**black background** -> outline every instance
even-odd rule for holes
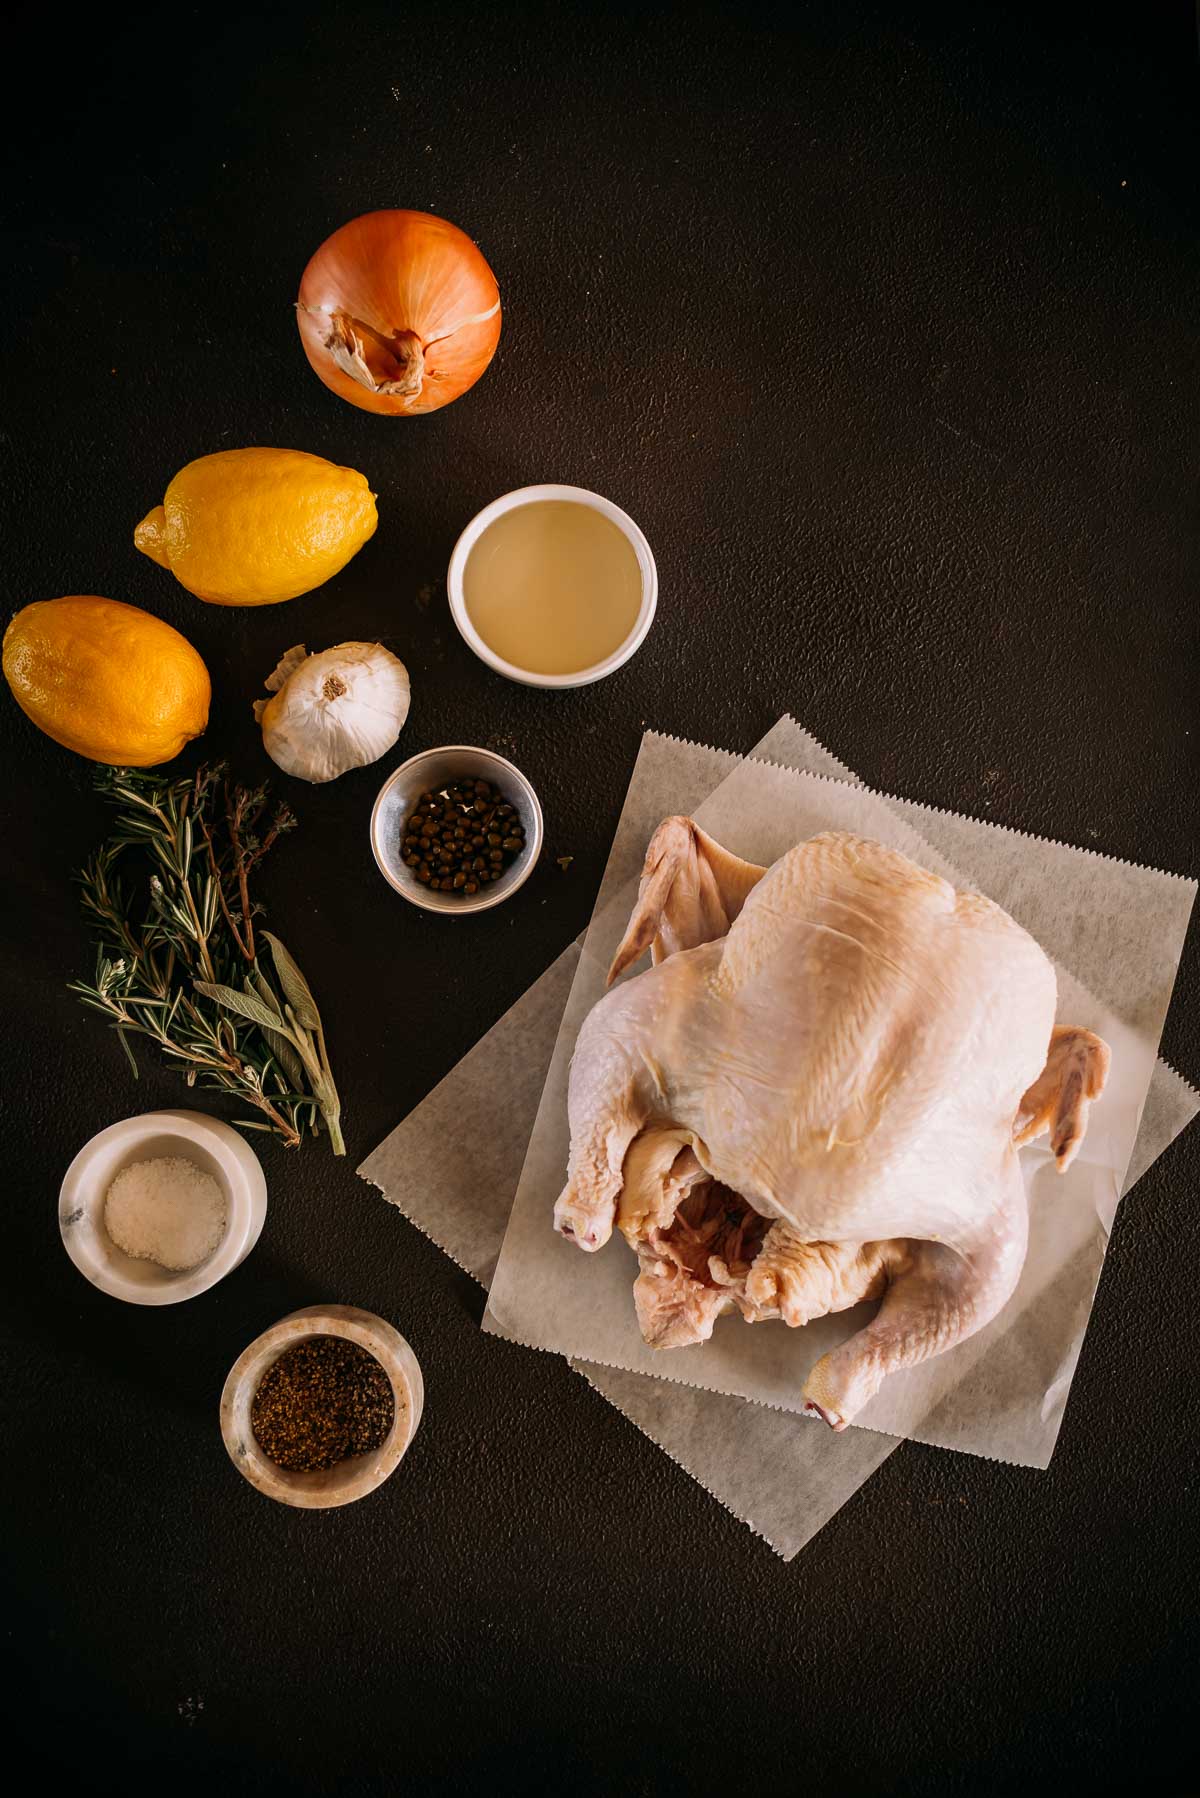
[[[89,1288],[61,1252],[54,1199],[65,1164],[96,1129],[186,1095],[148,1051],[135,1088],[115,1043],[64,989],[91,961],[70,878],[106,825],[87,768],[0,704],[4,776],[5,1531],[11,1752],[28,1736],[46,1778],[74,1769],[88,1791],[149,1780],[302,1793],[485,1789],[650,1794],[711,1789],[914,1794],[1129,1785],[1185,1790],[1196,1635],[1195,1139],[1176,1144],[1122,1208],[1053,1467],[1043,1474],[907,1444],[788,1567],[556,1361],[480,1336],[475,1287],[352,1171],[586,922],[643,725],[740,748],[788,708],[877,786],[1175,870],[1197,873],[1197,82],[1189,9],[852,4],[755,6],[174,8],[10,24],[3,472],[5,610],[67,591],[137,602],[184,630],[209,662],[216,695],[205,746],[256,779],[267,770],[249,704],[284,648],[381,636],[413,674],[412,717],[388,761],[314,791],[284,781],[303,827],[277,851],[263,893],[321,998],[345,1101],[347,1161],[262,1147],[272,1205],[257,1252],[216,1290],[177,1310],[125,1307]],[[659,559],[660,617],[635,662],[603,685],[555,696],[509,686],[473,659],[448,622],[443,576],[454,537],[477,508],[507,489],[547,478],[598,488],[639,519]],[[467,398],[425,420],[378,420],[334,399],[308,370],[289,311],[307,255],[345,218],[387,204],[444,213],[478,239],[501,282],[505,325],[494,366]],[[216,1428],[222,1378],[248,1339],[291,1308],[331,1297],[381,1311],[407,1334],[425,1367],[426,1419],[402,1471],[369,1502],[321,1516],[275,1508],[237,1477]],[[379,495],[379,533],[335,581],[286,607],[245,613],[203,606],[132,548],[132,529],[182,463],[209,451],[255,443],[302,447],[364,470]],[[519,900],[468,926],[446,926],[400,903],[373,869],[365,825],[382,774],[422,746],[476,740],[513,756],[544,798],[549,853]],[[1195,950],[1185,959],[1163,1051],[1186,1072],[1200,1069]]]

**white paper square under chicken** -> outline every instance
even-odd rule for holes
[[[1049,1464],[1148,1089],[1195,883],[1151,872],[819,776],[749,759],[732,765],[717,791],[696,806],[693,818],[710,837],[761,867],[770,867],[796,845],[827,831],[842,831],[885,844],[961,891],[973,885],[947,857],[952,850],[1030,934],[1091,967],[1100,954],[1120,1011],[1103,1004],[1056,959],[1059,1023],[1087,1028],[1112,1046],[1111,1074],[1102,1101],[1093,1107],[1085,1145],[1061,1178],[1045,1137],[1020,1151],[1029,1211],[1029,1245],[1016,1290],[991,1321],[953,1349],[891,1375],[855,1422],[886,1433],[1041,1468]],[[670,755],[650,766],[630,817],[640,820],[633,836],[622,818],[562,1024],[492,1287],[483,1327],[517,1342],[799,1413],[813,1366],[872,1319],[871,1301],[796,1328],[746,1328],[736,1316],[720,1319],[710,1339],[675,1353],[653,1350],[643,1339],[630,1298],[632,1268],[626,1251],[584,1256],[548,1227],[569,1159],[568,1066],[589,1013],[604,994],[606,973],[628,926],[652,822],[673,810]],[[685,758],[691,746],[666,743]]]

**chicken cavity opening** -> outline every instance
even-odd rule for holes
[[[642,1336],[651,1346],[663,1348],[682,1346],[708,1339],[718,1315],[737,1306],[748,1318],[753,1314],[745,1299],[746,1281],[773,1221],[756,1212],[747,1200],[719,1181],[707,1179],[690,1186],[669,1225],[649,1231],[648,1241],[638,1245],[641,1270],[633,1291]]]
[[[746,1199],[719,1181],[713,1180],[693,1186],[683,1199],[669,1228],[654,1233],[654,1246],[702,1286],[743,1289],[752,1264],[760,1250],[771,1222],[753,1209]]]

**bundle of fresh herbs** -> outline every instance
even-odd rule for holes
[[[338,1099],[316,1002],[298,966],[277,936],[258,930],[270,949],[271,969],[259,962],[255,922],[263,908],[250,898],[250,876],[279,837],[297,822],[285,804],[270,805],[266,786],[250,789],[231,784],[224,764],[214,764],[185,779],[126,769],[104,769],[96,783],[119,809],[116,830],[82,872],[83,904],[96,936],[97,957],[94,981],[71,984],[84,1003],[108,1016],[137,1075],[130,1036],[146,1035],[185,1067],[187,1082],[217,1088],[251,1105],[259,1115],[238,1120],[244,1127],[275,1131],[287,1146],[299,1146],[306,1126],[316,1135],[323,1119],[334,1154],[344,1154]]]

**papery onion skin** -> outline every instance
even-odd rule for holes
[[[435,411],[459,397],[481,377],[495,353],[502,325],[498,285],[485,257],[467,235],[451,223],[422,211],[387,209],[364,214],[336,230],[312,256],[301,281],[297,310],[300,334],[309,362],[327,388],[361,409],[388,415],[417,415]]]

